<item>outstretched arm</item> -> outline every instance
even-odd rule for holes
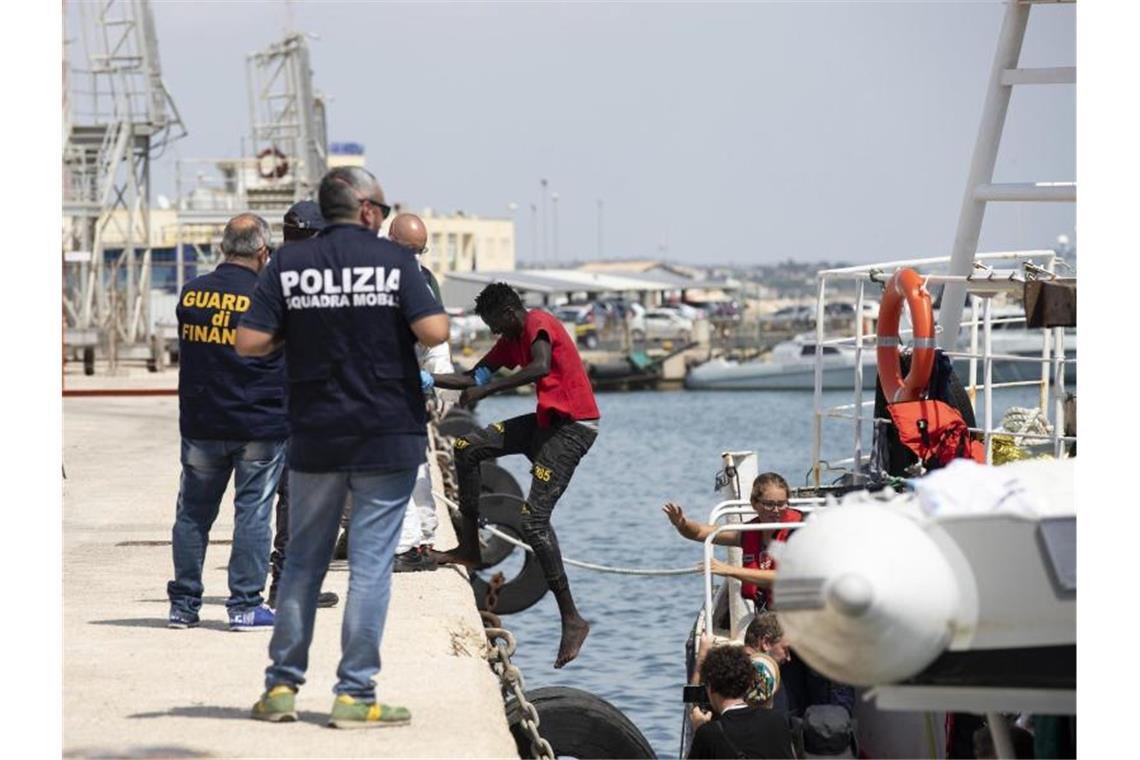
[[[708,524],[700,523],[685,516],[681,507],[674,503],[668,501],[662,510],[681,536],[691,540],[703,542],[714,530],[715,526]],[[740,546],[740,532],[734,530],[719,532],[713,542],[718,545]]]
[[[472,369],[465,372],[457,372],[433,374],[434,383],[435,387],[450,390],[464,390],[477,385],[476,375],[481,367],[492,374],[497,368],[484,357]]]
[[[533,383],[549,374],[551,365],[551,344],[544,334],[540,334],[531,345],[531,362],[512,375],[492,380],[484,385],[474,385],[473,372],[471,383],[467,385],[460,399],[460,405],[467,405],[495,393]]]

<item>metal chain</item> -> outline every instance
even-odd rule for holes
[[[521,724],[531,740],[533,757],[537,760],[554,760],[555,756],[553,748],[538,732],[540,720],[536,707],[524,696],[525,685],[522,673],[509,659],[516,650],[516,640],[509,630],[497,627],[486,627],[485,632],[491,647],[488,657],[492,670],[499,676],[504,695],[513,694],[521,710]]]
[[[486,610],[493,613],[496,609],[499,598],[499,593],[501,589],[505,584],[505,577],[502,572],[496,572],[490,579],[484,601]]]

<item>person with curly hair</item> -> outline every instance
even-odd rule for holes
[[[795,758],[792,735],[785,719],[776,712],[748,703],[747,697],[755,682],[756,672],[750,659],[743,647],[736,645],[725,645],[711,648],[700,665],[700,673],[715,717],[698,728],[694,733],[688,756],[690,760],[721,758]]]
[[[458,546],[450,551],[431,553],[437,563],[462,564],[472,569],[481,563],[477,521],[481,479],[480,464],[487,459],[522,453],[532,462],[532,481],[527,499],[521,505],[521,526],[524,540],[532,547],[557,602],[561,619],[561,642],[554,666],[559,669],[576,657],[591,627],[576,609],[551,520],[552,512],[578,465],[597,437],[600,415],[591,386],[573,339],[555,316],[542,309],[526,309],[520,297],[507,283],[497,282],[486,286],[475,299],[475,311],[499,338],[491,350],[468,372],[432,375],[436,388],[461,390],[460,405],[469,405],[488,395],[534,383],[537,391],[537,412],[490,424],[484,429],[456,438],[454,445],[459,488],[461,522]],[[515,374],[494,378],[497,370],[520,368]]]

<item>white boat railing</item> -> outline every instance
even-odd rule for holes
[[[1064,327],[1043,331],[1041,357],[993,353],[992,325],[1024,321],[1024,317],[995,317],[992,312],[992,298],[1000,293],[1015,294],[1022,292],[1027,282],[1042,275],[1054,276],[1057,254],[1050,249],[978,253],[975,258],[976,273],[966,276],[931,273],[924,276],[924,284],[963,284],[970,297],[972,317],[968,323],[971,334],[970,350],[949,352],[947,356],[970,360],[965,386],[971,402],[976,404],[977,390],[982,389],[985,406],[985,420],[980,432],[984,435],[987,464],[993,461],[993,390],[1030,385],[1041,386],[1040,407],[1053,428],[1054,456],[1062,457],[1064,444],[1072,439],[1063,435],[1064,415],[1064,373],[1066,365],[1076,364],[1064,354]],[[830,281],[852,281],[856,289],[855,314],[863,314],[866,283],[885,283],[899,267],[924,267],[950,264],[950,257],[944,256],[859,265],[819,271],[817,290],[813,411],[814,415],[811,484],[821,487],[823,422],[824,418],[849,419],[853,422],[853,455],[846,461],[853,464],[865,461],[863,449],[863,427],[867,402],[863,400],[864,371],[863,352],[876,344],[875,335],[864,335],[864,319],[855,319],[854,336],[824,338],[826,300]],[[823,346],[853,345],[854,383],[852,403],[825,408],[823,404]],[[1041,380],[994,383],[993,378],[993,361],[1040,363],[1042,368]],[[985,262],[1014,261],[1021,269],[997,270]],[[900,337],[912,334],[912,330],[900,329]],[[979,361],[983,377],[980,385],[977,377]],[[1048,404],[1050,388],[1054,395],[1052,407]],[[978,301],[982,303],[979,320]]]
[[[715,538],[722,533],[730,531],[752,532],[767,530],[794,530],[804,526],[806,522],[787,523],[774,522],[770,523],[757,523],[722,525],[716,526],[712,532],[704,539],[704,551],[703,570],[705,589],[705,606],[706,614],[704,619],[706,632],[711,638],[713,635],[713,620],[714,616],[711,563],[713,556]]]

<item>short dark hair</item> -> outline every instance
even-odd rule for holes
[[[518,293],[505,282],[493,282],[485,287],[475,298],[475,313],[481,317],[492,315],[506,309],[523,309],[523,303]]]
[[[737,645],[725,645],[712,648],[705,657],[700,669],[701,679],[708,689],[725,698],[743,698],[752,687],[755,677],[755,669],[743,648]]]
[[[756,499],[760,497],[764,488],[771,485],[775,485],[781,487],[784,491],[786,496],[790,496],[790,488],[784,477],[774,472],[766,472],[757,476],[753,482],[751,492],[751,498]]]
[[[745,645],[753,649],[759,649],[761,644],[765,640],[772,642],[778,641],[783,637],[784,633],[775,613],[771,611],[766,611],[753,618],[746,630],[744,639]]]

